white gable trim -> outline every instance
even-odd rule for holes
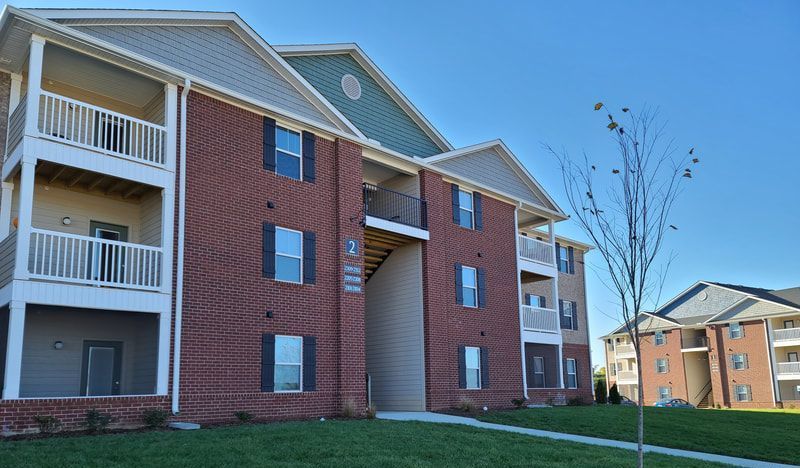
[[[363,68],[415,122],[442,151],[449,151],[455,149],[433,125],[394,84],[382,71],[364,52],[356,43],[341,43],[339,44],[287,45],[277,45],[272,48],[280,54],[286,56],[350,54]]]
[[[151,10],[106,10],[84,9],[69,10],[55,9],[25,9],[31,13],[45,19],[62,19],[85,20],[93,25],[99,24],[95,20],[109,19],[108,25],[143,25],[142,21],[152,20],[153,25],[174,25],[206,27],[211,26],[226,26],[300,93],[341,130],[348,131],[361,138],[366,138],[364,134],[281,57],[263,38],[235,13],[169,11]],[[125,20],[132,20],[127,24]],[[171,19],[175,23],[168,23]],[[73,26],[81,23],[72,23]]]

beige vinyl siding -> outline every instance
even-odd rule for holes
[[[0,288],[12,281],[15,265],[16,242],[17,236],[16,231],[12,231],[0,244]]]
[[[80,388],[84,340],[119,341],[123,342],[121,378],[121,394],[151,394],[155,392],[156,354],[152,349],[157,339],[151,338],[158,334],[158,314],[60,308],[29,305],[26,312],[20,393],[20,397],[63,397],[80,395]],[[54,349],[54,341],[63,341],[64,349]]]
[[[704,396],[699,393],[711,379],[710,375],[709,366],[708,354],[704,352],[690,352],[683,354],[688,401],[692,404],[697,405]]]
[[[155,123],[159,125],[164,125],[165,119],[165,97],[163,91],[155,96],[151,100],[143,109],[143,119],[147,121]]]
[[[425,386],[423,332],[422,275],[422,259],[420,242],[396,248],[373,275],[366,285],[366,367],[372,383],[372,400],[381,411],[396,410],[425,411]]]
[[[792,309],[788,307],[768,302],[752,299],[748,299],[736,305],[721,315],[714,318],[714,321],[723,321],[754,318],[780,314],[789,314],[794,313]],[[800,326],[799,322],[797,326]]]
[[[398,192],[418,198],[420,197],[419,178],[418,176],[413,176],[401,174],[385,180],[378,184],[379,186]]]
[[[153,191],[142,197],[140,212],[141,219],[140,221],[141,231],[139,243],[152,246],[161,246],[162,195],[157,191]]]

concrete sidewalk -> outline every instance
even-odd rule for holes
[[[428,412],[378,412],[377,417],[380,419],[402,421],[416,421],[436,423],[461,424],[480,428],[498,430],[553,439],[637,451],[637,443],[620,441],[577,435],[504,425],[484,422],[471,418]],[[662,454],[683,457],[744,467],[762,468],[771,467],[787,467],[794,466],[713,454],[649,445],[644,445],[645,452]]]

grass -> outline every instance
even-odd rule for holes
[[[655,445],[784,463],[800,464],[800,415],[796,410],[779,411],[696,410],[645,407],[645,443]],[[543,408],[493,412],[478,418],[488,422],[636,442],[636,407],[596,405],[598,406]]]
[[[0,466],[21,468],[47,466],[70,467],[129,467],[152,466],[166,467],[205,466],[211,467],[244,466],[307,466],[362,467],[384,466],[403,467],[448,466],[537,466],[567,467],[586,466],[635,466],[635,453],[630,451],[536,438],[517,434],[458,426],[427,423],[359,420],[355,421],[311,421],[215,428],[192,431],[166,431],[0,442]],[[646,453],[646,464],[655,467],[699,467],[710,465],[698,461]]]

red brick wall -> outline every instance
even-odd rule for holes
[[[352,397],[359,408],[365,406],[363,322],[363,295],[342,292],[341,280],[345,238],[363,239],[363,231],[358,224],[361,207],[361,149],[350,143],[316,138],[316,183],[300,182],[263,170],[261,116],[192,91],[188,102],[186,232],[181,379],[181,418],[200,422],[232,419],[234,411],[247,410],[257,417],[273,419],[329,416],[338,413],[344,400]],[[261,393],[261,338],[263,333],[317,337],[317,391],[298,394]],[[262,277],[262,223],[266,221],[295,230],[313,230],[317,237],[317,272],[315,285],[286,284]],[[266,318],[266,311],[273,311],[273,318]]]
[[[425,341],[426,403],[429,409],[451,408],[464,396],[481,406],[508,407],[514,398],[521,398],[523,394],[516,261],[514,207],[484,195],[482,199],[483,219],[483,231],[476,231],[460,227],[452,222],[451,186],[438,175],[427,171],[420,171],[421,192],[428,204],[430,240],[423,244],[423,289]],[[488,347],[490,389],[464,390],[458,388],[458,345]],[[486,271],[486,309],[473,309],[457,305],[455,295],[455,273],[454,266],[456,262],[473,267],[483,267]]]
[[[672,397],[688,399],[683,357],[681,351],[681,333],[679,329],[665,331],[666,344],[659,346],[654,345],[654,333],[643,334],[641,338],[642,373],[644,404],[649,406],[659,399],[658,386],[667,386],[672,387]],[[669,373],[656,373],[656,362],[658,358],[669,358]]]
[[[769,360],[769,352],[766,342],[766,332],[764,322],[760,320],[741,323],[745,335],[739,339],[729,339],[729,325],[715,325],[707,327],[707,335],[709,339],[709,356],[714,397],[714,402],[723,406],[738,408],[774,407],[772,384],[772,379]],[[735,384],[751,385],[752,401],[748,402],[737,402],[734,393]],[[748,357],[749,368],[742,370],[733,370],[730,360],[731,354],[747,353]]]
[[[564,359],[571,358],[576,360],[578,376],[578,389],[558,388],[534,389],[528,389],[528,396],[529,402],[537,404],[560,404],[560,402],[568,403],[570,399],[579,398],[585,404],[591,404],[593,400],[593,385],[589,346],[576,344],[564,344],[562,351]],[[564,377],[564,385],[567,386],[566,375]]]

